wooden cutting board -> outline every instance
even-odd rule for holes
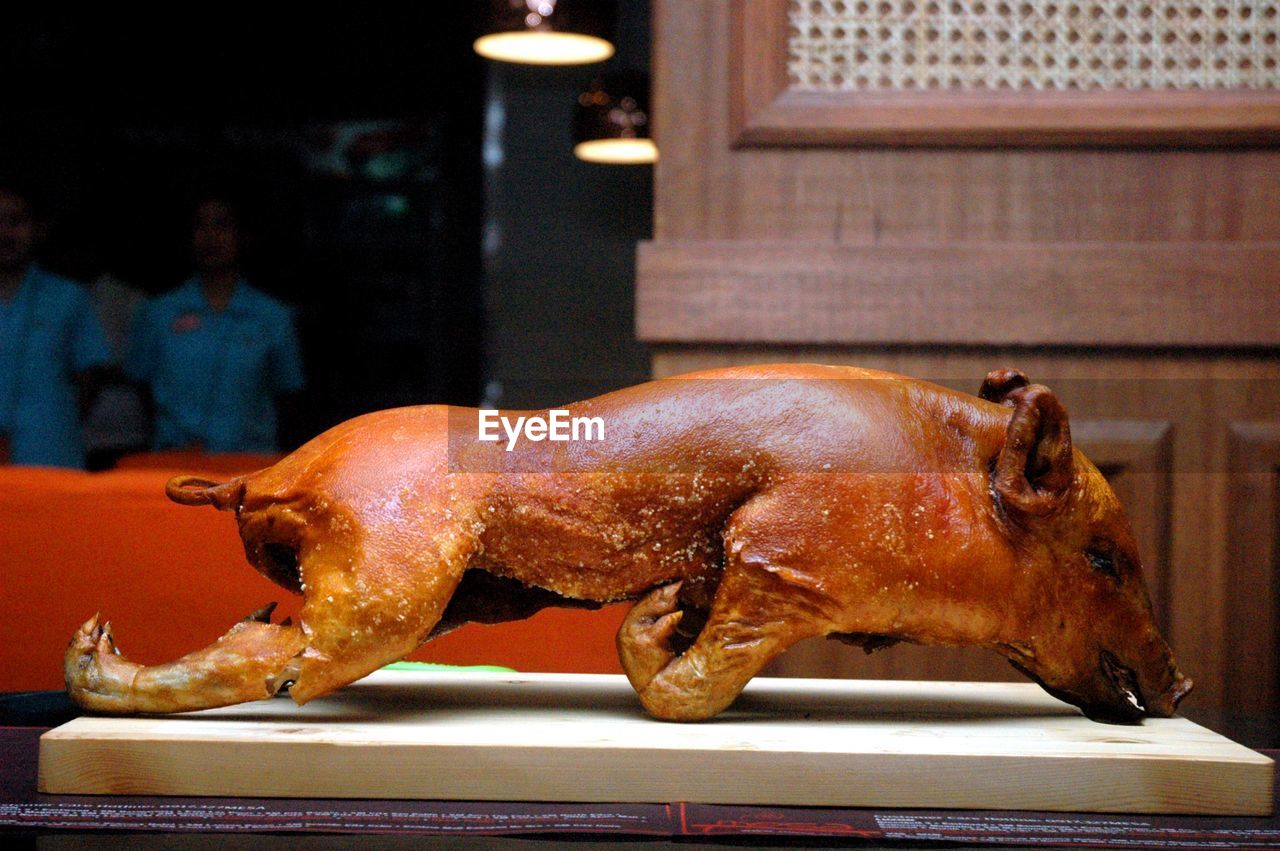
[[[1263,815],[1272,810],[1273,761],[1183,718],[1147,719],[1137,726],[1098,725],[1031,684],[779,679],[756,678],[733,708],[710,722],[677,725],[648,718],[622,676],[384,671],[300,708],[285,698],[178,716],[135,718],[79,718],[42,736],[39,790],[52,793],[632,802],[669,802]]]

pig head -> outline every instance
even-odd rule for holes
[[[1170,717],[1194,683],[1177,670],[1170,650],[1157,628],[1132,530],[1120,502],[1099,470],[1072,445],[1067,413],[1054,394],[1044,386],[1030,384],[1025,375],[1012,369],[990,373],[979,392],[981,398],[1013,408],[1004,445],[993,464],[990,479],[993,505],[1013,544],[1016,557],[1040,586],[1035,592],[1043,603],[1026,608],[1025,642],[1010,642],[1001,648],[1012,664],[1057,697],[1080,707],[1092,719],[1115,722],[1134,721],[1143,714]]]

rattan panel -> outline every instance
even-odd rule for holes
[[[1280,0],[1208,2],[1172,0],[1073,2],[990,2],[986,0],[791,0],[788,68],[793,89],[816,91],[892,91],[916,89],[1148,90],[1280,88]]]

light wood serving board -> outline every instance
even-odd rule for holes
[[[755,679],[732,708],[708,723],[662,723],[647,717],[622,676],[384,671],[300,708],[285,698],[177,716],[133,718],[81,717],[42,736],[39,789],[49,793],[331,797],[610,802],[671,802],[1263,815],[1272,809],[1273,761],[1185,719],[1147,719],[1139,726],[1095,724],[1031,684],[843,680]]]

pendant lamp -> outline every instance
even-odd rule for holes
[[[657,148],[650,136],[647,76],[636,73],[609,74],[594,81],[590,88],[579,96],[575,117],[575,156],[587,162],[619,164],[644,164],[656,162],[658,155]]]
[[[541,65],[574,65],[604,61],[615,53],[611,40],[616,14],[615,0],[487,0],[490,8],[485,35],[473,42],[475,51],[486,58],[508,62]]]

